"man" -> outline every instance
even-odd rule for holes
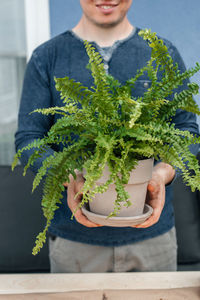
[[[148,186],[147,201],[154,209],[152,216],[142,224],[131,227],[120,228],[101,226],[89,221],[79,208],[75,215],[75,220],[70,220],[71,213],[79,202],[81,198],[74,199],[75,194],[79,191],[84,183],[83,175],[78,172],[76,181],[71,177],[70,184],[64,183],[68,189],[67,200],[64,194],[62,202],[49,229],[50,239],[50,258],[51,272],[107,272],[112,271],[116,272],[135,271],[176,271],[177,250],[172,203],[171,204],[172,193],[170,184],[175,176],[175,170],[169,165],[158,161],[154,167],[152,178]],[[45,117],[35,113],[28,117],[28,113],[36,108],[60,105],[59,93],[55,90],[54,77],[63,77],[67,75],[89,87],[92,83],[91,75],[86,68],[88,61],[83,42],[85,40],[91,41],[102,56],[106,71],[123,83],[136,74],[137,69],[143,67],[150,57],[150,50],[146,43],[138,35],[138,30],[127,20],[127,13],[131,5],[132,0],[80,0],[83,13],[82,18],[76,26],[39,47],[34,51],[26,71],[19,115],[19,126],[16,136],[16,146],[18,150],[29,143],[34,139],[43,137],[58,117]],[[198,133],[198,128],[194,114],[178,111],[174,119],[177,127],[183,130],[188,130],[194,133]],[[134,96],[141,96],[150,83],[148,78],[145,74],[137,83]],[[185,70],[183,62],[176,48],[170,42],[165,41],[173,58],[178,64],[181,71]],[[31,170],[36,171],[40,166],[44,157],[40,158],[33,166]],[[25,152],[22,158],[22,163],[26,162],[32,152]],[[48,149],[45,157],[58,150],[52,147]],[[192,153],[197,153],[197,146],[191,148]]]

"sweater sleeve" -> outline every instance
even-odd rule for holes
[[[22,92],[20,105],[18,117],[18,127],[17,131],[15,135],[15,143],[16,151],[24,147],[35,140],[44,137],[52,125],[53,120],[51,116],[45,116],[39,113],[28,114],[38,108],[46,108],[52,106],[52,100],[50,87],[47,69],[47,61],[45,66],[45,60],[48,59],[44,56],[42,61],[37,49],[33,53],[31,58],[27,66],[25,74]],[[30,167],[35,174],[42,164],[43,160],[50,155],[54,153],[53,149],[49,147],[44,154],[40,158],[35,161],[34,165]],[[20,160],[23,166],[26,164],[30,156],[34,151],[34,149],[30,149],[32,150],[24,151]]]

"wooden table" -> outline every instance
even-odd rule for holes
[[[39,300],[37,299],[48,300],[52,299],[89,300],[143,300],[181,300],[185,299],[192,300],[200,300],[200,272],[151,272],[141,273],[121,273],[75,274],[11,274],[0,275],[0,300],[15,299],[19,300],[30,299]]]

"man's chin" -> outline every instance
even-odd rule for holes
[[[109,28],[107,29],[112,28],[118,25],[121,21],[122,20],[117,20],[119,21],[105,22],[95,22],[96,26],[100,27],[101,28]]]

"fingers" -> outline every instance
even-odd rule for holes
[[[153,209],[153,213],[152,214],[146,221],[141,224],[135,225],[131,227],[140,228],[146,228],[151,226],[155,224],[159,221],[164,205],[165,201],[165,188],[163,184],[157,184],[153,181],[149,183],[147,189],[147,196],[146,203],[150,205]]]
[[[153,213],[152,214],[147,220],[140,224],[134,226],[132,227],[141,228],[146,228],[151,226],[155,224],[159,221],[162,210],[159,206],[159,208],[157,207],[153,209]]]
[[[87,227],[99,227],[102,225],[99,225],[90,221],[82,212],[83,211],[79,208],[76,212],[75,215],[74,215],[77,221],[78,222],[83,225]]]
[[[155,224],[159,221],[160,215],[160,213],[153,212],[151,216],[144,222],[141,224],[139,224],[131,227],[140,228],[147,228]]]
[[[83,173],[76,173],[76,182],[80,182],[79,181],[84,183],[84,178],[82,174]],[[63,185],[66,189],[67,188],[71,181],[72,183],[74,180],[74,178],[70,173],[69,178],[69,182],[64,182]]]
[[[68,182],[64,182],[66,183],[63,183],[63,185],[65,188],[66,190],[67,188],[69,183]]]
[[[151,192],[154,192],[155,190],[155,186],[154,188],[153,184],[149,183],[147,187],[147,190]]]
[[[80,203],[80,195],[74,199],[75,197],[75,192],[74,194],[73,193],[74,197],[72,195],[69,197],[68,198],[68,205],[73,214],[75,211],[74,216],[76,220],[76,221],[83,225],[87,227],[99,227],[100,225],[94,223],[89,220],[88,219],[82,212],[81,208],[78,207]]]
[[[74,177],[70,177],[70,182],[68,185],[68,189],[67,193],[68,195],[67,200],[68,206],[72,212],[72,213],[75,212],[74,215],[75,219],[81,224],[87,227],[97,227],[101,226],[90,221],[82,212],[81,208],[78,207],[81,201],[82,197],[82,193],[80,192],[84,184],[84,179],[79,178],[78,181],[76,181],[72,178]]]

